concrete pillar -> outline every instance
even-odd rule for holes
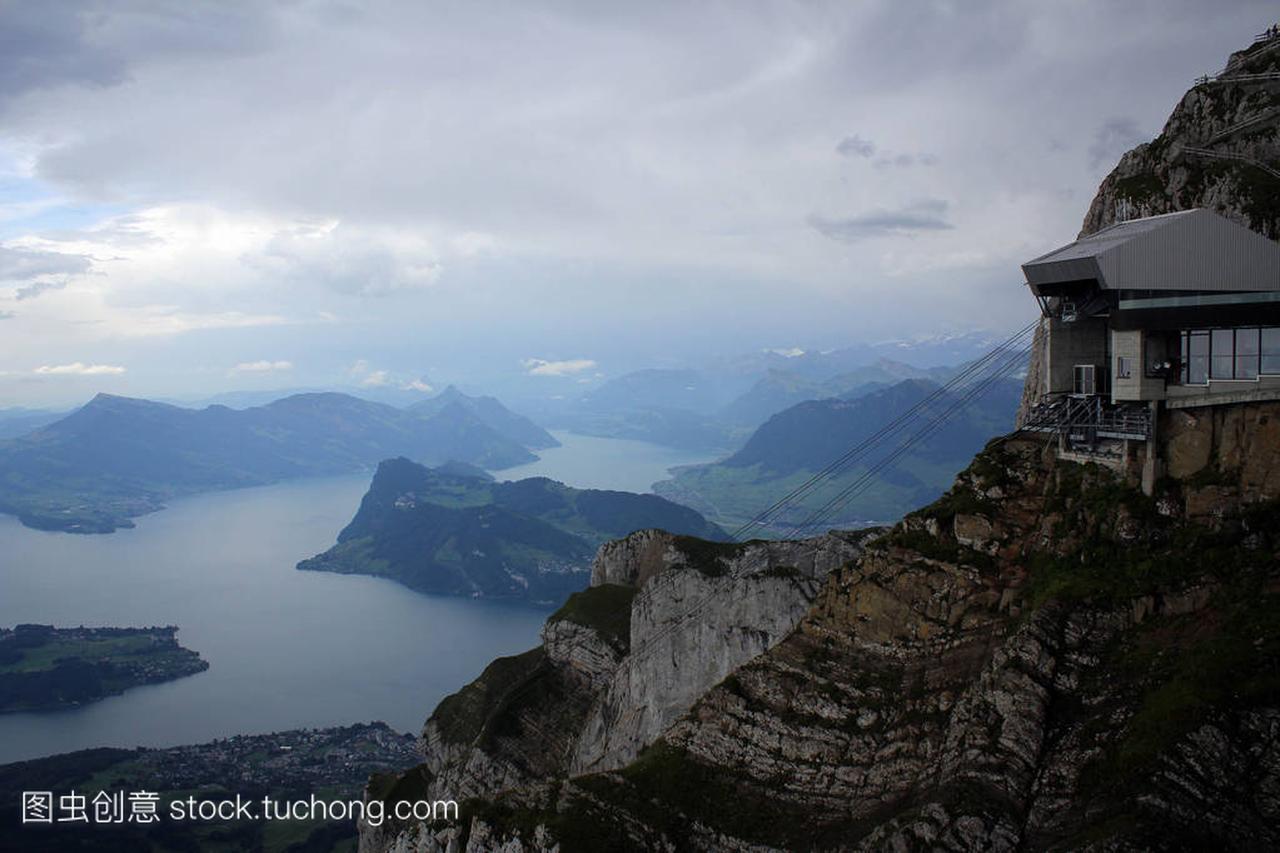
[[[1149,402],[1151,422],[1151,434],[1146,443],[1146,452],[1142,474],[1141,489],[1146,496],[1153,496],[1155,484],[1160,475],[1159,468],[1159,461],[1157,448],[1158,436],[1159,401],[1154,400]]]

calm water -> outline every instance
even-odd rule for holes
[[[536,476],[546,476],[580,488],[612,489],[644,493],[650,491],[653,483],[668,478],[668,469],[674,466],[712,462],[716,454],[677,450],[641,441],[588,437],[561,431],[552,431],[553,436],[562,443],[562,447],[536,451],[541,458],[535,462],[503,470],[499,474],[500,478],[512,480]]]
[[[94,746],[162,746],[203,741],[222,736],[381,719],[402,731],[416,732],[440,699],[474,678],[491,659],[535,646],[546,611],[526,606],[422,595],[383,579],[296,571],[295,562],[326,549],[353,514],[369,482],[366,474],[205,495],[177,501],[168,509],[138,520],[138,528],[105,536],[82,536],[34,531],[0,515],[0,626],[32,621],[60,625],[180,625],[179,640],[212,664],[206,672],[165,684],[137,688],[80,709],[0,716],[0,763]],[[566,446],[545,452],[540,462],[503,472],[504,477],[547,475],[576,486],[645,490],[672,465],[707,460],[644,443],[557,435]]]

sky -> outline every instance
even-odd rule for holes
[[[0,2],[0,406],[67,406],[100,392],[189,399],[232,390],[313,387],[430,391],[451,383],[563,395],[639,367],[680,366],[763,349],[809,350],[943,333],[1014,330],[1035,315],[1017,264],[1073,239],[1099,182],[1125,150],[1154,136],[1196,75],[1215,71],[1275,18],[1274,3],[1171,0],[602,3],[582,2]]]

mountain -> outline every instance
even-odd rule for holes
[[[476,477],[453,466],[431,469],[401,457],[381,462],[354,518],[340,533],[335,547],[298,565],[300,569],[385,576],[425,593],[519,598],[556,603],[586,584],[590,560],[600,543],[645,528],[660,528],[713,539],[723,539],[725,533],[694,511],[654,496],[612,491],[574,489],[544,477],[504,482]]]
[[[655,484],[656,493],[695,508],[726,529],[734,529],[797,487],[840,456],[935,393],[939,386],[929,380],[913,379],[849,400],[834,398],[807,401],[776,414],[756,430],[739,451],[714,464],[677,469],[675,478]],[[1021,382],[1005,379],[949,418],[945,425],[879,472],[869,471],[897,444],[923,426],[927,418],[913,420],[890,447],[868,456],[816,489],[780,518],[774,532],[787,532],[847,486],[864,478],[870,478],[860,496],[851,501],[831,524],[860,526],[896,519],[912,507],[937,496],[968,459],[992,437],[1011,428],[1021,392]],[[929,415],[941,413],[957,402],[957,393],[948,390],[927,405]]]
[[[987,352],[1004,337],[987,331],[967,330],[869,342],[861,342],[837,348],[820,350],[806,350],[798,348],[765,350],[717,360],[706,371],[714,375],[759,376],[770,370],[780,370],[820,381],[865,367],[883,359],[926,370],[937,365],[959,364],[979,357]]]
[[[772,368],[746,392],[720,411],[720,417],[729,422],[754,428],[765,422],[771,416],[802,402],[833,397],[852,399],[907,379],[924,379],[943,383],[959,370],[955,367],[920,368],[881,357],[874,362],[821,380],[814,380],[799,373]]]
[[[14,407],[10,408],[0,409],[0,440],[19,437],[56,421],[66,416],[67,412]]]
[[[527,449],[484,424],[464,406],[452,402],[430,416],[421,416],[392,407],[336,393],[299,394],[258,407],[238,411],[219,405],[196,411],[149,401],[101,394],[68,416],[21,438],[0,442],[0,512],[16,515],[27,526],[76,532],[106,532],[131,525],[130,518],[160,509],[165,501],[184,494],[264,484],[295,477],[342,473],[370,467],[389,455],[404,454],[436,464],[453,459],[490,468],[508,467],[537,459]]]
[[[740,382],[728,387],[715,378],[694,370],[651,369],[637,371],[612,379],[547,415],[553,425],[584,435],[646,441],[686,450],[705,451],[722,451],[732,446],[737,437],[732,426],[716,416],[715,412],[739,390]]]
[[[647,369],[633,372],[611,379],[584,395],[580,402],[584,408],[597,411],[612,411],[620,409],[679,409],[707,413],[715,409],[719,396],[724,393],[719,384],[699,371],[684,369]]]
[[[495,432],[527,448],[534,449],[545,449],[561,446],[559,442],[549,433],[527,418],[509,410],[495,398],[488,396],[470,397],[451,385],[437,396],[411,405],[406,410],[421,416],[434,416],[447,407],[453,405],[460,406]]]
[[[1265,850],[1280,847],[1280,757],[1275,746],[1280,707],[1280,402],[1215,407],[1194,419],[1168,412],[1156,434],[1169,474],[1150,497],[1122,472],[1058,459],[1040,437],[1011,436],[989,443],[943,497],[886,531],[789,542],[699,543],[646,530],[600,550],[589,587],[548,619],[539,647],[494,663],[430,714],[419,741],[423,762],[367,789],[383,801],[451,796],[466,800],[461,820],[449,827],[404,822],[362,829],[362,852],[408,849],[609,850]]]
[[[1273,239],[1280,239],[1280,155],[1275,142],[1280,129],[1280,112],[1274,107],[1280,100],[1280,50],[1273,39],[1232,54],[1221,75],[1198,82],[1180,99],[1157,138],[1125,153],[1100,186],[1085,216],[1080,236],[1086,236],[1114,223],[1122,211],[1132,218],[1203,207],[1215,211]]]

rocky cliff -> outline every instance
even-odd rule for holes
[[[1182,97],[1157,138],[1126,153],[1101,185],[1085,217],[1080,237],[1112,224],[1127,209],[1127,219],[1201,207],[1212,209],[1273,239],[1280,238],[1280,84],[1280,66],[1280,39],[1272,39],[1233,54],[1220,75],[1199,81]]]
[[[663,578],[693,580],[685,594],[701,594],[705,562],[652,534],[612,547],[596,577],[641,583],[630,608],[629,649],[617,629],[588,636],[550,623],[540,660],[520,663],[560,678],[513,700],[512,680],[487,671],[477,694],[511,698],[507,719],[488,730],[445,735],[455,715],[444,704],[427,726],[425,783],[471,799],[460,827],[400,827],[394,837],[366,835],[364,850],[444,849],[449,840],[467,850],[771,849],[1265,849],[1280,844],[1280,428],[1280,402],[1219,409],[1195,419],[1166,413],[1159,433],[1171,473],[1148,498],[1120,472],[1058,460],[1041,440],[1012,436],[989,444],[945,496],[871,541],[858,559],[844,559],[853,542],[823,544],[823,565],[838,563],[794,631],[739,665],[723,621],[717,655],[732,669],[708,667],[701,676],[715,681],[676,715],[677,701],[648,725],[629,724],[638,710],[661,708],[687,662],[678,656],[623,666],[655,622],[643,613],[682,598],[664,591]],[[724,585],[771,573],[764,546],[749,546],[729,559]],[[493,702],[474,699],[467,719],[491,726]],[[601,718],[624,736],[611,738],[584,722]]]
[[[374,780],[370,794],[391,799],[425,791],[433,799],[481,798],[549,779],[623,767],[633,760],[708,689],[792,632],[832,571],[857,557],[873,532],[834,533],[802,541],[727,544],[646,529],[602,546],[593,564],[591,585],[550,617],[542,633],[542,645],[523,654],[494,661],[476,681],[442,702],[424,726],[420,745],[425,762],[395,778]],[[392,849],[424,828],[386,826],[363,831],[362,850]]]

